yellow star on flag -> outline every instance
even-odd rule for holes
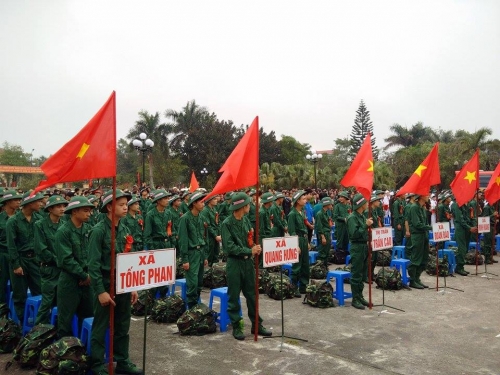
[[[91,146],[83,142],[83,144],[76,158],[78,158],[82,159],[85,154],[89,148]]]
[[[417,169],[416,169],[414,173],[418,175],[420,178],[422,174],[423,169],[424,170],[427,169],[427,166],[420,164]]]
[[[369,162],[370,166],[367,170],[368,171],[372,171],[372,173],[374,169],[373,165],[373,161],[371,160],[367,161]]]
[[[495,179],[495,183],[499,186],[500,186],[500,176],[499,176]]]
[[[472,181],[476,180],[476,173],[475,171],[473,172],[466,171],[467,175],[463,178],[469,181],[469,185],[470,183],[471,185]]]

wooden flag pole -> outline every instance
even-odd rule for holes
[[[114,301],[115,297],[115,262],[116,248],[115,250],[116,229],[114,224],[115,220],[116,194],[116,176],[113,177],[112,198],[111,228],[111,238],[110,271],[110,296]],[[109,355],[108,370],[109,374],[113,375],[114,373],[113,363],[114,343],[114,304],[109,304]]]
[[[372,237],[372,228],[370,225],[368,228],[368,275],[369,297],[369,309],[371,310],[373,306],[372,299],[372,273],[371,269],[372,269],[371,263],[372,255],[372,247],[371,243]],[[369,220],[372,216],[372,210],[370,201],[369,199],[368,214],[368,215]]]
[[[255,263],[255,310],[254,333],[254,341],[258,340],[259,314],[259,255],[254,257]],[[256,194],[256,212],[255,217],[256,217],[255,240],[255,244],[259,244],[259,211],[260,207],[259,196],[259,186],[260,176],[259,169],[257,171]],[[257,148],[260,152],[259,137],[257,135]],[[257,133],[259,136],[259,126],[257,121]],[[259,168],[259,162],[257,162],[257,169]],[[257,155],[259,159],[259,152]]]

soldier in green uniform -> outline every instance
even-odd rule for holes
[[[271,208],[271,215],[273,224],[272,226],[271,237],[283,237],[288,231],[287,222],[282,205],[285,197],[283,193],[276,193],[274,202]]]
[[[404,221],[404,203],[403,196],[397,196],[393,204],[392,211],[392,223],[394,230],[394,246],[401,246],[403,241],[403,237],[405,232]]]
[[[321,199],[322,209],[316,213],[315,218],[315,231],[317,238],[318,243],[317,247],[318,255],[318,260],[323,262],[325,266],[328,266],[328,259],[331,246],[331,228],[333,223],[330,213],[333,207],[333,201],[330,197],[325,197]]]
[[[129,352],[129,333],[131,313],[131,304],[135,303],[138,297],[137,292],[110,295],[110,280],[112,276],[110,272],[111,244],[111,225],[115,226],[115,250],[116,254],[128,251],[127,238],[131,237],[131,231],[123,224],[123,219],[126,215],[128,210],[127,202],[130,196],[120,190],[116,190],[114,219],[112,213],[113,191],[108,191],[103,197],[102,211],[106,214],[106,218],[99,223],[93,228],[90,238],[90,248],[89,269],[93,294],[94,308],[94,318],[91,337],[91,369],[94,374],[101,375],[108,373],[104,363],[105,345],[105,335],[110,323],[110,305],[114,306],[114,318],[113,357],[117,364],[114,374],[135,374],[142,375],[143,371],[130,361]]]
[[[89,202],[93,204],[94,207],[91,212],[91,216],[87,223],[91,225],[92,226],[94,226],[99,220],[100,212],[98,207],[100,202],[98,197],[94,195],[88,195],[87,198]]]
[[[57,288],[60,274],[60,270],[57,266],[57,257],[55,247],[56,230],[64,223],[60,219],[63,217],[65,208],[68,203],[61,195],[52,195],[45,206],[44,211],[49,213],[47,217],[35,223],[34,242],[37,259],[40,265],[41,287],[42,300],[38,312],[35,323],[37,324],[44,323],[46,324],[50,322],[49,314],[51,310],[57,303]]]
[[[232,192],[226,192],[224,196],[224,201],[219,204],[218,209],[220,221],[222,223],[225,219],[227,217],[230,215],[229,209]]]
[[[468,217],[467,203],[459,207],[457,203],[453,202],[451,206],[451,212],[453,217],[455,228],[455,239],[457,243],[458,249],[456,256],[457,265],[454,273],[464,276],[466,276],[470,273],[464,269],[465,261],[465,256],[468,250],[471,233],[477,233],[477,226],[472,226]]]
[[[150,194],[149,188],[145,187],[141,189],[140,188],[140,193],[141,197],[139,202],[140,208],[140,214],[144,217],[145,217],[150,205],[152,204],[151,199],[149,199],[149,192]]]
[[[372,220],[373,221],[372,228],[378,228],[383,227],[383,217],[380,216],[380,209],[382,204],[381,201],[383,198],[376,195],[372,195],[370,200]],[[375,269],[378,258],[378,252],[374,251],[371,257],[371,265],[368,266],[371,268],[371,275],[372,279],[371,282],[373,282]],[[364,277],[364,282],[370,282],[368,276],[368,267],[367,268]]]
[[[295,297],[300,298],[301,294],[305,294],[307,285],[309,284],[310,275],[309,256],[309,248],[307,227],[305,223],[307,220],[304,213],[304,207],[307,202],[307,198],[306,191],[302,190],[298,190],[292,197],[292,208],[288,216],[288,231],[291,236],[298,236],[299,246],[300,249],[299,262],[292,265],[292,282],[295,286]]]
[[[451,201],[451,197],[450,195],[445,193],[438,198],[439,202],[437,212],[437,222],[447,222],[449,223],[452,216],[451,213],[450,208],[449,206]]]
[[[272,237],[272,233],[273,223],[274,217],[270,217],[272,216],[271,208],[275,199],[274,193],[269,192],[265,192],[260,198],[261,206],[259,210],[259,231],[260,239],[259,237],[261,247],[264,239]],[[261,269],[263,266],[263,261],[261,256],[259,259],[259,265]]]
[[[351,267],[351,289],[353,297],[352,302],[352,306],[357,309],[363,309],[370,304],[364,299],[363,294],[364,285],[363,280],[364,275],[368,266],[368,227],[373,226],[373,219],[364,217],[364,212],[369,204],[362,194],[356,194],[353,198],[353,207],[354,211],[350,214],[347,220],[348,235],[350,243]]]
[[[418,289],[428,288],[429,287],[421,282],[420,277],[425,269],[428,261],[429,251],[429,231],[433,228],[428,224],[425,206],[429,199],[429,195],[415,195],[415,202],[409,209],[408,221],[411,237],[412,249],[410,259],[410,265],[408,269],[408,273],[410,276],[410,287]]]
[[[498,261],[493,258],[492,251],[492,243],[494,234],[496,218],[498,215],[498,213],[492,205],[488,203],[486,203],[483,208],[481,215],[483,217],[489,217],[490,221],[490,231],[485,233],[482,244],[481,249],[482,254],[484,255],[486,264],[498,263]]]
[[[409,215],[410,209],[415,203],[415,194],[411,193],[410,193],[406,195],[409,200],[404,209],[405,231],[406,244],[405,245],[405,255],[409,260],[411,257],[411,253],[413,248],[412,246],[411,235],[409,225]]]
[[[203,216],[199,215],[204,206],[203,199],[207,194],[199,192],[191,194],[188,206],[190,210],[181,217],[179,225],[179,247],[182,264],[185,274],[187,290],[187,302],[188,308],[195,306],[198,302],[203,284],[204,266],[208,266],[208,261],[206,251],[206,243],[204,237],[205,230]]]
[[[85,318],[93,316],[92,301],[90,286],[90,279],[88,267],[89,251],[89,237],[92,226],[88,224],[93,206],[86,197],[74,196],[66,207],[65,213],[70,214],[70,219],[59,228],[55,235],[55,247],[57,258],[57,264],[60,269],[60,273],[57,291],[58,321],[58,337],[73,336],[72,329],[72,319],[75,314],[79,317],[79,328]]]
[[[127,204],[128,208],[128,212],[123,221],[125,226],[129,229],[134,240],[132,246],[134,251],[140,251],[144,250],[143,232],[144,230],[144,220],[140,213],[140,198],[134,197],[129,200]]]
[[[350,213],[349,196],[346,191],[343,191],[338,194],[338,204],[335,205],[333,212],[333,219],[335,223],[335,232],[337,248],[336,250],[342,250],[347,251],[348,247],[349,240],[347,226],[347,219]]]
[[[34,229],[36,220],[35,215],[40,208],[43,197],[40,193],[30,196],[31,192],[27,191],[23,196],[20,204],[21,210],[8,219],[6,226],[6,233],[9,256],[10,274],[11,285],[13,296],[14,307],[17,315],[21,320],[24,315],[25,305],[28,288],[29,288],[33,297],[41,294],[41,290],[40,267],[36,259],[34,248]]]
[[[229,210],[232,214],[226,218],[222,224],[222,238],[224,250],[228,257],[227,264],[228,299],[228,307],[227,311],[233,328],[233,337],[238,340],[244,340],[245,336],[243,332],[244,327],[243,320],[240,316],[239,312],[241,308],[239,301],[240,292],[243,292],[246,302],[248,310],[248,315],[252,323],[251,334],[255,333],[256,302],[255,285],[255,273],[253,256],[261,254],[261,246],[255,243],[253,236],[254,232],[247,215],[250,209],[251,198],[246,194],[241,192],[232,194]],[[259,315],[258,320],[258,334],[265,336],[271,336],[272,332],[268,331],[262,324],[262,319]]]
[[[174,195],[169,198],[169,205],[168,210],[172,221],[173,229],[173,237],[172,241],[173,245],[176,249],[177,253],[177,256],[179,256],[178,251],[178,231],[180,219],[182,215],[182,211],[181,213],[180,208],[182,201],[179,195]]]
[[[182,214],[184,214],[189,211],[188,202],[189,202],[189,198],[191,194],[189,191],[185,191],[187,192],[184,192],[181,198],[182,200],[182,202],[179,209]]]
[[[0,214],[0,303],[6,303],[6,291],[10,276],[9,256],[8,251],[6,226],[9,218],[15,215],[15,214],[19,208],[22,196],[14,190],[8,190],[3,192],[3,196],[0,202],[2,206],[2,211]]]
[[[216,207],[218,203],[218,195],[214,195],[205,201],[205,206],[201,213],[204,219],[204,223],[207,223],[207,227],[205,229],[206,234],[205,237],[207,240],[207,252],[208,264],[210,267],[215,263],[219,261],[220,244],[222,240],[220,233],[219,216],[218,212],[216,211]]]

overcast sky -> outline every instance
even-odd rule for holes
[[[105,102],[114,89],[117,93],[117,134],[120,139],[133,126],[141,109],[163,113],[167,109],[180,110],[191,99],[215,113],[220,119],[233,120],[236,125],[249,124],[257,114],[264,130],[293,136],[317,149],[332,149],[335,139],[349,136],[360,100],[364,100],[371,115],[377,144],[381,147],[392,123],[410,126],[419,121],[433,128],[474,131],[481,127],[493,128],[493,138],[500,138],[500,1],[379,0],[375,1],[212,1],[208,0],[174,1],[55,1],[0,0],[0,109],[1,140],[22,146],[26,152],[34,151],[34,157],[52,154],[79,131]]]

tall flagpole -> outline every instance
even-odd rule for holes
[[[369,297],[369,309],[371,310],[373,306],[372,299],[372,268],[371,264],[372,256],[372,246],[371,242],[372,238],[372,226],[369,226],[368,229],[368,275]],[[371,203],[369,203],[368,210],[368,218],[369,220],[372,216],[372,210]]]
[[[258,152],[257,157],[258,160],[257,165],[256,199],[256,217],[255,240],[255,244],[259,244],[259,186],[260,174],[259,167],[260,147],[259,145],[260,141],[260,137],[258,115],[257,118],[257,148]],[[258,331],[259,323],[258,319],[259,315],[259,254],[254,258],[255,262],[255,310],[254,333],[254,341],[258,341]]]

